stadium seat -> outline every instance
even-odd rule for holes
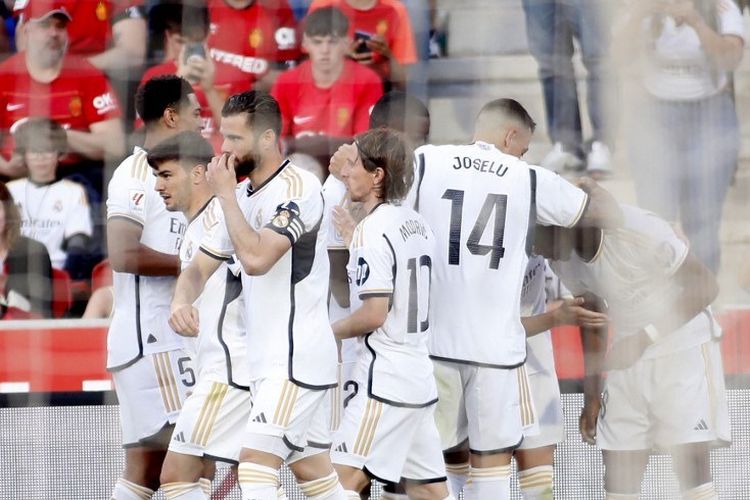
[[[104,259],[93,268],[91,278],[91,291],[92,293],[99,288],[112,285],[112,271],[108,259]]]
[[[53,318],[62,318],[71,307],[73,302],[72,295],[72,288],[71,279],[68,273],[64,270],[52,268],[52,273],[53,282],[52,291],[52,314]]]

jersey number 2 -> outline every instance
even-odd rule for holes
[[[499,264],[504,255],[505,249],[503,245],[507,205],[507,195],[490,193],[486,197],[470,234],[466,242],[466,246],[471,254],[484,256],[490,253],[489,267],[495,270],[499,268]],[[450,265],[459,265],[460,261],[461,238],[463,213],[464,191],[460,190],[449,189],[444,192],[442,199],[451,200],[451,215],[449,233],[448,261]],[[495,212],[495,218],[491,245],[480,244],[480,241],[493,212]]]

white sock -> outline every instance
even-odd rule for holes
[[[554,470],[552,465],[543,465],[519,471],[518,475],[519,487],[524,500],[553,500],[553,474]]]
[[[279,474],[277,470],[272,468],[248,462],[241,462],[238,468],[238,478],[243,500],[277,500],[277,492],[279,485]]]
[[[347,496],[340,484],[336,472],[332,472],[327,476],[315,480],[299,483],[299,488],[304,495],[311,500],[346,500]]]
[[[353,491],[349,490],[345,490],[344,493],[346,496],[343,498],[346,500],[360,500],[360,496],[358,492]]]
[[[381,499],[382,500],[407,500],[409,495],[403,494],[384,491],[383,491],[380,497]]]
[[[449,488],[455,498],[459,498],[461,490],[463,489],[468,479],[470,471],[470,466],[468,462],[460,464],[446,464],[446,472]]]
[[[510,497],[510,465],[484,468],[477,468],[471,467],[469,479],[464,490],[464,496],[465,500],[484,500],[488,499],[499,500],[508,500]]]
[[[205,494],[201,484],[198,482],[172,482],[162,484],[161,488],[164,493],[167,500],[207,500],[209,497]]]
[[[619,494],[608,492],[606,492],[605,500],[638,500],[639,494]]]
[[[119,477],[114,487],[112,495],[112,500],[150,500],[154,493],[154,491],[144,486],[139,485]]]
[[[206,497],[210,498],[211,494],[212,486],[212,482],[210,479],[206,478],[200,478],[198,482],[199,482],[201,488]]]
[[[715,500],[719,498],[716,492],[712,481],[683,492],[683,498],[686,500]]]

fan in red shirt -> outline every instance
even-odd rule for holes
[[[142,7],[143,0],[61,0],[54,3],[59,7],[63,7],[70,15],[72,19],[68,27],[69,41],[68,52],[87,57],[90,63],[102,70],[118,70],[141,67],[145,59],[147,34],[145,16]],[[31,12],[32,4],[44,3],[48,0],[15,0],[14,11],[19,14],[19,27],[28,20]],[[18,38],[19,47],[24,47],[26,43],[22,36]]]
[[[66,55],[67,35],[66,29],[71,16],[62,4],[38,0],[34,0],[32,13],[22,28],[27,41],[26,50],[11,57],[0,65],[0,175],[12,178],[24,175],[22,163],[13,155],[14,145],[12,134],[17,126],[30,117],[48,117],[60,124],[66,131],[71,152],[61,162],[63,175],[70,173],[70,166],[83,160],[101,161],[107,156],[120,156],[124,149],[124,135],[120,121],[120,109],[114,93],[104,74],[79,56]]]
[[[205,43],[209,28],[208,13],[206,8],[186,5],[179,3],[166,3],[155,6],[151,11],[150,16],[154,31],[164,35],[164,62],[153,67],[146,71],[141,80],[141,85],[154,77],[164,75],[179,75],[190,82],[201,107],[202,135],[211,142],[216,152],[220,153],[223,139],[219,131],[222,107],[228,96],[251,89],[252,83],[250,79],[243,75],[242,79],[233,81],[229,79],[236,76],[235,72],[220,74],[216,72],[216,64],[207,56],[208,50]],[[141,127],[142,121],[137,117],[135,127]]]
[[[250,80],[256,89],[263,90],[269,89],[280,72],[292,66],[300,56],[295,18],[287,0],[207,0],[210,19],[210,34],[207,42],[210,56],[216,64],[216,74],[221,76],[222,80],[231,81]]]
[[[401,87],[405,86],[408,66],[417,62],[417,55],[413,31],[406,7],[399,0],[314,0],[310,7],[310,12],[326,6],[334,6],[340,9],[350,20],[349,35],[353,40],[350,53],[351,58],[374,69],[386,83]]]
[[[350,141],[353,136],[368,129],[370,111],[382,94],[382,81],[372,70],[347,59],[349,40],[346,35],[349,23],[345,15],[337,8],[330,7],[315,11],[306,17],[304,25],[303,47],[311,58],[299,66],[279,76],[272,90],[272,94],[279,103],[282,115],[282,134],[290,151],[307,153],[319,159],[327,159],[342,144]]]

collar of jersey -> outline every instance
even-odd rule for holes
[[[273,180],[276,176],[282,172],[284,168],[291,164],[290,159],[286,158],[274,173],[267,179],[256,188],[253,187],[251,182],[248,182],[246,193],[246,197],[251,197],[259,192]]]
[[[196,213],[188,222],[188,224],[189,224],[196,220],[207,207],[215,197],[215,196],[212,195],[207,201]]]

